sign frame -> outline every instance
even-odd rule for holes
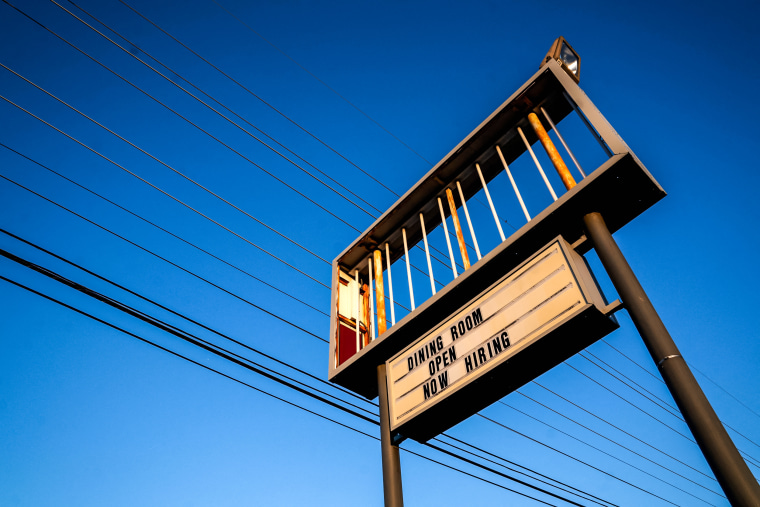
[[[495,282],[477,296],[438,322],[416,340],[386,362],[388,398],[389,398],[391,431],[402,437],[424,442],[467,418],[557,365],[619,327],[613,313],[622,307],[619,301],[607,304],[586,262],[566,240],[559,236]],[[529,333],[484,364],[428,398],[420,405],[404,414],[399,414],[395,396],[400,393],[394,384],[400,380],[394,370],[428,342],[441,338],[444,328],[485,305],[503,294],[505,285],[540,260],[548,257],[555,246],[569,271],[569,277],[575,282],[580,304],[567,314],[538,328],[539,332]],[[445,337],[436,358],[446,355],[453,342]],[[445,371],[450,371],[456,361],[464,361],[463,356],[456,357]],[[431,359],[435,360],[432,354],[422,354]],[[417,379],[421,375],[416,365]],[[490,316],[480,316],[487,321]]]

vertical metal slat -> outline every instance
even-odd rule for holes
[[[430,280],[432,293],[434,296],[436,293],[434,279],[428,244],[427,235],[424,223],[424,218],[422,213],[419,214],[423,237],[426,256],[429,273]]]
[[[386,241],[385,247],[386,255],[386,262],[388,277],[390,304],[391,321],[391,325],[394,326],[396,322],[395,319],[395,309],[393,289],[390,258],[389,245]]]
[[[408,284],[410,296],[410,300],[412,312],[415,308],[415,303],[413,289],[409,256],[409,252],[408,248],[406,231],[405,228],[402,228],[402,236],[404,245],[405,255],[406,267],[408,278]]]
[[[454,278],[456,278],[458,275],[454,258],[448,230],[444,211],[441,199],[439,196],[437,199],[441,216],[446,241]]]
[[[528,223],[531,219],[531,218],[514,179],[504,157],[499,145],[496,145],[495,148],[505,170],[508,176],[514,191],[518,199],[520,205]]]
[[[457,179],[457,187],[465,214],[465,215],[474,245],[478,259],[479,260],[482,258],[478,243],[475,234],[474,229],[470,217],[468,209],[460,183]]]
[[[489,192],[480,167],[478,163],[476,163],[475,166],[483,188],[485,193],[494,219],[500,235],[502,242],[506,239],[502,228],[496,211],[494,206]]]
[[[542,167],[525,136],[521,128],[517,126],[517,130],[532,158],[543,179],[552,196],[555,202],[557,200],[557,196],[550,183]]]

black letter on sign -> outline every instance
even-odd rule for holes
[[[472,313],[474,324],[476,326],[483,322],[483,318],[482,317],[480,308],[477,309],[477,310]]]
[[[448,385],[448,371],[445,371],[438,375],[438,379],[440,386],[442,390],[446,388]]]

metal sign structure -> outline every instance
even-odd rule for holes
[[[607,316],[619,307],[619,302],[607,305],[584,261],[561,237],[557,239],[496,283],[476,299],[386,363],[391,429],[415,440],[425,441],[489,405],[543,372],[546,367],[565,360],[599,338],[617,328],[616,322]]]
[[[760,505],[760,487],[721,423],[611,235],[666,195],[663,190],[577,85],[580,59],[563,38],[558,38],[538,72],[519,89],[333,261],[329,380],[368,398],[379,396],[382,460],[386,506],[403,506],[399,453],[392,437],[426,440],[558,364],[616,327],[611,314],[619,305],[605,305],[579,255],[594,248],[712,470],[732,505]],[[606,160],[586,175],[556,126],[574,112],[606,154]],[[509,166],[528,152],[554,201],[532,217]],[[509,236],[505,236],[488,184],[504,170],[527,222]],[[502,241],[489,252],[481,253],[466,201],[483,192]],[[529,288],[542,283],[541,265],[550,251],[562,252],[565,289],[556,293],[514,290],[522,277]],[[428,234],[441,225],[454,278],[439,290],[433,270]],[[423,242],[432,296],[416,305],[409,251]],[[411,309],[396,322],[391,264],[404,258]],[[567,191],[556,193],[532,148],[539,140]],[[553,131],[582,176],[577,184],[548,134]],[[465,242],[459,211],[465,216],[474,248]],[[461,262],[456,261],[447,223],[452,222]],[[386,317],[386,293],[390,304],[390,326]],[[521,298],[531,298],[534,304],[521,305]],[[545,309],[531,316],[531,309]],[[469,262],[473,252],[478,261]]]
[[[588,251],[582,218],[585,214],[597,211],[603,214],[612,232],[620,228],[665,196],[665,192],[567,73],[555,60],[550,60],[344,251],[333,262],[329,380],[371,399],[378,395],[376,368],[439,324],[442,317],[451,315],[558,236],[577,246],[579,253]],[[571,114],[588,127],[588,138],[593,145],[598,142],[605,154],[605,161],[579,181],[571,190],[561,193],[548,186],[555,200],[532,218],[516,184],[512,196],[489,192],[489,185],[497,176],[506,174],[513,180],[509,167],[522,155],[535,157],[532,146],[540,140],[541,131],[555,131],[560,122]],[[526,223],[509,236],[504,235],[500,221],[495,221],[503,240],[489,252],[477,252],[478,259],[442,288],[437,288],[431,275],[431,287],[412,287],[412,276],[408,261],[411,250],[424,244],[430,269],[428,237],[434,229],[467,222],[472,242],[477,245],[476,232],[469,225],[468,200],[484,192],[495,217],[495,206],[505,199],[519,198],[525,211]],[[391,315],[394,308],[393,292],[410,291],[413,308],[396,322],[378,318],[379,309],[390,298]],[[408,280],[391,280],[388,267],[397,263]],[[540,116],[538,133],[534,125],[536,113]],[[425,301],[418,301],[424,292],[430,295]],[[456,238],[462,252],[469,250]],[[449,252],[454,266],[453,247]]]

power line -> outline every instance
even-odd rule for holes
[[[670,501],[619,477],[577,458],[546,444],[495,420],[480,413],[475,414],[487,421],[488,421],[536,443],[542,446],[552,450],[562,455],[588,467],[612,478],[650,495],[673,505],[678,505]]]
[[[185,88],[131,52],[61,5],[54,0],[49,0],[54,4],[67,13],[111,43],[120,49],[126,54],[141,63],[152,71],[160,76],[192,98],[237,128],[256,141],[294,166],[362,211],[370,216],[374,216],[372,214],[341,193],[308,171],[279,151],[219,111]],[[106,26],[86,11],[69,0],[70,4],[71,3],[104,26]],[[210,96],[201,90],[201,92],[210,97]],[[180,77],[176,72],[171,71]],[[215,102],[219,102],[212,98]],[[222,105],[225,109],[229,109]],[[233,112],[236,116],[240,116]]]
[[[0,99],[2,99],[51,128],[83,147],[88,150],[143,182],[190,210],[256,248],[282,263],[295,270],[319,284],[329,289],[327,285],[282,259],[248,239],[201,212],[143,178],[79,140],[14,102],[0,94]]]
[[[251,133],[190,92],[143,60],[102,33],[69,11],[53,0],[50,0],[55,4],[85,25],[119,48],[126,54],[140,62],[148,68],[208,108],[266,147],[337,194],[373,218],[378,218],[376,214],[369,212],[355,203],[333,188],[322,181]],[[244,118],[186,79],[173,69],[164,64],[150,55],[141,48],[134,44],[131,40],[127,39],[71,0],[66,0],[106,28],[124,40],[131,45],[138,48],[142,52],[175,75],[237,117],[310,166],[338,185],[343,189],[369,206],[377,213],[382,213],[382,211],[368,202],[364,199],[321,170],[292,151]],[[447,263],[433,254],[432,257],[444,266],[448,267]],[[143,17],[147,21],[160,30],[165,33],[162,29],[152,22]],[[440,254],[446,255],[434,246],[431,248]],[[464,269],[463,265],[458,261],[456,261],[460,269]],[[155,159],[151,154],[145,153],[150,157]],[[450,232],[451,237],[455,237],[454,233]],[[128,6],[131,10],[138,12],[133,8]],[[205,62],[211,64],[204,59],[201,59]],[[159,162],[164,163],[156,159]]]
[[[156,62],[170,71],[218,104],[294,155],[337,184],[342,188],[367,204],[380,214],[381,210],[371,204],[292,151],[254,125],[249,122],[213,97],[199,88],[172,69],[145,52],[131,41],[124,37],[71,0],[66,0],[118,36],[139,49]],[[308,174],[353,204],[373,218],[377,218],[375,214],[368,212],[351,201],[331,187],[309,173],[292,161],[271,147],[212,107],[154,68],[125,48],[115,42],[52,0],[51,0],[64,10],[133,58],[139,61],[159,75],[234,125],[295,166]],[[156,28],[233,82],[237,84],[260,100],[262,99],[207,60],[174,37],[134,8],[122,2],[126,6]],[[433,254],[432,257],[444,266],[448,267],[447,263]],[[431,247],[437,252],[444,255],[437,247]],[[460,269],[464,269],[462,264],[456,261]],[[396,197],[400,196],[395,192],[391,191]],[[373,178],[379,184],[385,186],[380,182]],[[281,114],[277,109],[272,109]],[[357,165],[351,164],[362,170]],[[263,102],[271,107],[269,103]],[[365,170],[361,171],[367,174]],[[449,234],[454,237],[453,233]]]
[[[596,362],[587,357],[587,354],[594,355],[589,352],[582,352],[578,355],[599,369],[626,386],[661,409],[683,422],[684,420],[680,413],[676,408],[669,406],[665,400],[663,400],[610,366],[606,362],[604,364],[629,381],[628,383]],[[603,361],[595,357],[600,362],[604,362]],[[644,390],[647,394],[640,392]],[[632,385],[636,385],[639,389],[638,389]]]
[[[364,116],[425,162],[431,167],[433,164],[410,146],[365,112],[352,102],[314,74],[284,51],[270,41],[216,1],[216,0],[211,1],[248,29],[270,45],[299,67]],[[118,0],[123,4],[128,6],[124,0]]]
[[[275,358],[241,342],[194,320],[180,313],[170,309],[140,294],[95,273],[54,253],[39,246],[32,242],[26,240],[4,230],[0,229],[1,232],[54,257],[91,275],[133,295],[162,309],[182,318],[211,332],[253,352],[261,355],[282,365],[293,369],[309,377],[314,380],[331,387],[336,387],[323,380],[316,377],[309,373],[281,361]],[[101,295],[87,289],[83,289],[81,285],[70,281],[56,274],[52,274],[49,270],[40,267],[28,261],[24,261],[17,257],[2,250],[0,250],[0,254],[1,254],[34,270],[51,277],[58,281],[109,304],[149,323],[152,323],[158,320],[153,317],[145,317],[146,313],[133,310],[124,310],[124,308],[130,308],[122,303],[118,303],[114,300]],[[480,448],[476,447],[444,434],[443,435],[452,439],[457,440],[478,450],[488,454],[492,454]],[[345,394],[351,395],[363,401],[368,401],[352,393],[343,390]],[[281,375],[291,381],[305,385],[293,379],[278,372],[275,373]],[[165,330],[163,326],[168,326],[176,331],[179,329],[173,326],[163,323],[163,325],[158,327]],[[274,373],[273,371],[255,362],[254,365],[268,370]],[[350,403],[348,404],[358,409],[366,411],[367,410]],[[330,397],[334,397],[333,395],[317,390],[319,392]],[[534,480],[538,480],[545,483],[546,481],[533,477]],[[167,331],[177,335],[172,330]],[[536,471],[528,469],[533,473],[537,473]],[[230,353],[228,351],[221,349],[223,352]],[[509,462],[517,466],[521,466],[515,463]],[[349,403],[344,400],[339,400],[345,403]],[[312,385],[307,387],[314,389]],[[488,458],[483,458],[479,456],[482,460]],[[202,342],[207,344],[209,343],[204,341]],[[136,316],[135,312],[139,312]],[[374,403],[370,405],[376,406]],[[553,479],[556,482],[560,482]],[[241,356],[236,357],[241,358]],[[509,469],[515,471],[517,470]]]
[[[715,505],[697,496],[692,493],[673,484],[652,473],[646,471],[620,458],[574,436],[527,413],[509,404],[503,403],[506,406],[556,431],[593,449],[657,480],[686,494],[706,503],[710,505]],[[641,457],[700,487],[709,492],[724,498],[720,493],[714,491],[695,481],[642,456],[638,453],[634,453]]]
[[[634,408],[645,414],[654,420],[665,426],[689,441],[695,444],[695,441],[687,435],[679,431],[651,414],[640,407],[639,407],[625,398],[578,369],[565,361],[564,364],[601,387]]]
[[[21,187],[24,188],[26,187]],[[6,177],[5,179],[7,179]],[[14,181],[13,183],[15,183]],[[38,193],[37,195],[39,195]]]
[[[601,341],[616,352],[651,376],[659,382],[664,384],[664,381],[658,376],[652,373],[639,363],[603,339]],[[688,365],[695,370],[737,402],[760,419],[760,414],[757,413],[701,371],[696,367],[690,364]],[[760,445],[724,421],[720,420],[724,426],[752,444],[760,448]],[[744,451],[740,451],[744,455],[756,461],[758,460]]]
[[[126,208],[83,185],[71,179],[57,171],[6,145],[0,141],[0,146],[5,148],[21,157],[67,181],[133,216],[146,223],[194,248],[257,281],[304,305],[325,316],[329,316],[329,314],[316,307],[273,285],[245,270],[219,257],[184,238],[179,236],[136,213]]]
[[[682,464],[704,475],[704,473],[698,470],[670,455],[658,448],[627,431],[586,409],[581,406],[546,387],[534,379],[533,383],[557,397],[563,400],[579,409],[598,420],[608,425],[654,450],[677,461]]]
[[[0,177],[2,177],[7,180],[19,186],[20,186],[25,189],[28,190],[27,188],[20,185],[19,185],[8,178],[5,177],[0,175]],[[32,193],[41,197],[44,199],[49,201],[50,200],[41,196],[35,192],[32,191]],[[309,333],[309,332],[302,329],[299,329],[310,334],[313,336],[316,336],[312,334],[314,333]],[[95,225],[97,225],[98,224],[95,224],[91,221],[87,219],[84,219],[87,221],[94,224]],[[172,263],[170,262],[172,261],[166,261],[169,262],[171,264],[176,266],[176,264]],[[61,207],[63,207],[55,203],[53,203]],[[71,211],[65,208],[64,208],[62,209],[66,209],[67,211]],[[133,244],[135,244],[127,240],[125,241],[127,241]],[[325,341],[327,341],[321,338],[320,338],[321,340]],[[85,218],[78,215],[76,215],[81,217],[79,218]],[[99,226],[99,224],[98,227],[102,228],[102,226]],[[625,482],[627,483],[627,481],[622,481]],[[527,437],[527,436],[525,437],[529,438],[531,437]],[[74,213],[75,215],[77,214],[75,213]],[[318,335],[317,338],[319,338]],[[112,231],[107,231],[110,232]],[[184,268],[179,268],[182,269]],[[196,276],[198,275],[193,275]],[[269,313],[271,312],[266,312]],[[533,440],[535,439],[530,439]],[[546,444],[541,444],[544,445]],[[124,239],[123,237],[122,239]],[[140,248],[142,248],[141,246]],[[166,260],[165,258],[164,260]],[[227,292],[226,290],[225,292]],[[498,422],[497,424],[499,424]],[[524,436],[526,435],[522,435]],[[620,478],[619,480],[621,480]],[[518,433],[519,435],[519,432]]]
[[[684,478],[690,480],[667,467],[614,440],[591,428],[535,399],[518,390],[516,393],[547,409],[565,419],[574,423],[606,440],[660,467]],[[661,451],[666,456],[672,459],[711,480],[715,481],[715,478],[699,470],[671,455]],[[502,402],[504,404],[515,410],[515,408]]]
[[[178,44],[208,65],[232,82],[282,117],[294,125],[351,165],[357,169],[397,197],[401,196],[388,187],[369,173],[340,153],[327,143],[289,117],[237,80],[209,61],[155,23],[133,7],[123,2],[122,3],[140,17]]]
[[[238,151],[147,92],[63,37],[47,27],[6,0],[2,0],[26,17],[85,56],[171,112],[220,144],[278,181],[327,213],[350,227],[357,232],[361,231],[309,197]],[[330,262],[315,254],[298,243],[211,191],[149,153],[143,150],[124,138],[37,85],[6,67],[10,71],[60,102],[156,161],[246,215],[325,262]],[[56,4],[71,15],[133,57],[206,106],[229,121],[231,121],[219,112],[137,57],[58,4]],[[430,256],[447,268],[447,262],[434,255]],[[440,250],[433,245],[432,249],[442,254]],[[416,270],[424,274],[420,268],[413,265]],[[446,286],[441,281],[435,280],[439,285]],[[300,169],[302,168],[285,157],[290,162]],[[236,123],[232,123],[251,135]],[[462,265],[458,262],[456,263],[463,269]],[[371,213],[367,214],[374,217]]]
[[[185,341],[235,364],[299,392],[310,396],[335,408],[340,408],[352,415],[374,423],[374,419],[349,409],[343,408],[320,395],[337,398],[314,387],[302,383],[281,373],[272,370],[251,360],[198,337],[114,299],[97,292],[57,273],[25,259],[19,257],[1,248],[0,255],[97,300]],[[368,410],[349,403],[344,400],[339,401],[349,404],[355,408],[366,412],[373,416],[377,415]],[[311,389],[321,394],[308,393],[305,388]],[[235,340],[236,344],[244,346],[241,342]]]
[[[101,228],[102,229],[106,230],[106,231],[116,235],[116,236],[121,238],[130,243],[144,250],[146,250],[144,248],[139,246],[132,242],[118,235],[107,229],[106,229],[99,225],[79,215],[56,203],[52,201],[29,189],[13,181],[8,178],[1,175],[0,176],[1,177],[19,186],[24,189],[29,191],[42,198],[66,210],[67,211],[71,212],[76,215],[93,224]],[[208,283],[210,283],[216,287],[229,293],[230,292],[223,289],[222,289],[214,284],[210,282],[209,282],[201,277],[192,273],[189,273],[207,282]],[[301,328],[298,328],[301,330],[311,335],[316,337],[321,340],[326,342],[327,341],[322,338]],[[178,266],[170,261],[159,256],[156,256],[183,270],[186,271],[185,269]],[[519,432],[515,432],[525,437],[535,441],[535,439],[530,438],[532,437],[527,437],[527,435],[522,434]],[[628,482],[618,478],[618,480],[622,480],[621,481],[626,483],[629,484]],[[282,320],[282,318],[275,315],[273,315],[281,320]],[[262,309],[264,311],[272,315],[270,311],[269,313],[268,311]],[[505,426],[497,422],[495,423],[501,426]],[[261,308],[256,305],[252,305],[254,306],[260,309],[261,309]],[[232,295],[239,298],[240,297],[233,294]],[[147,251],[150,253],[153,253],[149,251]],[[550,448],[552,447],[548,446],[546,446]],[[249,304],[253,304],[251,303],[249,302]],[[547,444],[543,444],[541,445],[545,445]],[[512,429],[510,428],[509,428],[510,430]],[[511,430],[514,431],[516,430]],[[557,451],[560,452],[562,451]],[[594,468],[596,467],[591,467]]]
[[[555,479],[550,479],[554,482],[562,486],[557,486],[541,479],[535,477],[529,476],[533,479],[566,492],[583,498],[599,505],[608,505],[618,507],[617,504],[604,500],[596,496],[574,487],[568,485]],[[484,457],[458,446],[437,438],[432,439],[442,444],[447,445],[457,450],[480,458],[511,471],[525,475],[526,473],[517,470],[491,459]],[[512,462],[496,455],[446,434],[442,433],[441,435],[475,449],[485,454],[505,462],[512,463]],[[528,469],[533,473],[543,477],[547,477],[533,470]],[[521,468],[526,468],[519,465],[515,464]]]
[[[235,364],[283,385],[300,393],[366,421],[378,425],[377,421],[306,390],[276,376],[263,371],[250,363],[250,360],[245,359],[222,348],[211,344],[162,321],[89,289],[58,274],[0,249],[0,254],[10,259],[113,307],[207,351]],[[470,464],[484,469],[522,485],[575,505],[580,505],[573,501],[516,478],[487,467],[481,464],[437,447],[431,444],[426,444],[426,446]],[[91,318],[157,347],[183,358],[187,358],[167,349],[96,317],[0,275],[0,278]],[[193,364],[202,365],[193,360]],[[270,394],[265,391],[257,389],[261,392]],[[290,401],[289,404],[297,406]]]
[[[305,199],[357,232],[361,232],[353,226],[318,203],[299,190],[284,181],[220,139],[204,129],[151,95],[147,92],[124,77],[83,50],[44,25],[12,4],[7,0],[2,0],[7,4],[27,18],[97,64],[142,93],[212,139],[281,183]]]
[[[327,340],[314,333],[294,324],[272,312],[234,293],[187,269],[182,267],[166,258],[118,234],[103,226],[28,188],[1,174],[1,178],[68,212],[110,234],[165,262],[198,279],[269,315],[285,323],[294,327],[315,338],[327,343]]]

